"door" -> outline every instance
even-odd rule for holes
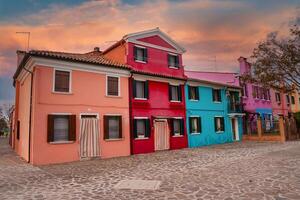
[[[166,150],[170,148],[170,144],[169,143],[170,136],[168,124],[167,120],[163,119],[165,120],[155,120],[154,125],[154,129],[155,147],[155,151],[162,150]]]
[[[89,158],[96,157],[100,156],[100,151],[99,130],[99,119],[94,115],[83,115],[81,116],[80,125],[80,134],[79,138],[80,146],[80,158]]]
[[[238,141],[239,139],[238,126],[238,122],[237,118],[231,118],[231,123],[232,129],[233,139],[234,141]]]

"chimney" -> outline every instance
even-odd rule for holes
[[[100,48],[98,47],[94,47],[94,51],[96,52],[100,52]]]
[[[247,58],[241,56],[238,60],[239,61],[240,71],[240,75],[247,74],[251,72],[251,66],[249,62],[247,62]]]
[[[19,66],[19,65],[22,61],[26,53],[27,52],[23,51],[17,50],[17,66]]]

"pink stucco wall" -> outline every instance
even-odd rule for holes
[[[280,93],[281,101],[280,103],[276,102],[275,92],[276,93],[273,89],[271,92],[272,104],[272,108],[274,116],[275,115],[281,115],[288,116],[288,113],[291,112],[291,105],[287,103],[286,94],[282,93]]]
[[[106,97],[106,75],[104,74],[78,71],[72,70],[72,94],[58,94],[52,92],[53,82],[53,68],[38,66],[35,73],[36,79],[34,86],[36,91],[34,109],[34,116],[33,120],[34,128],[33,136],[32,161],[33,164],[45,164],[67,162],[79,160],[79,140],[80,120],[79,115],[82,113],[95,113],[99,114],[100,126],[100,146],[101,158],[108,158],[118,156],[125,156],[130,155],[129,115],[128,77],[120,77],[121,85],[121,97]],[[47,115],[52,113],[65,113],[76,114],[76,142],[67,144],[51,144],[47,143]],[[118,114],[122,115],[122,121],[123,139],[112,141],[104,140],[103,133],[103,116],[106,114]]]
[[[239,86],[239,80],[236,73],[226,72],[207,72],[189,71],[185,71],[185,74],[190,78],[194,79],[198,79],[206,81],[216,82],[217,83],[231,85],[235,86]]]

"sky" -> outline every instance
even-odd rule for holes
[[[12,76],[16,69],[16,50],[27,50],[27,35],[15,33],[21,31],[30,32],[30,49],[50,50],[82,53],[90,51],[96,46],[103,50],[126,34],[158,27],[176,41],[187,50],[183,57],[186,70],[223,71],[238,72],[237,58],[241,56],[250,57],[253,50],[259,41],[265,39],[268,33],[275,31],[286,31],[290,25],[296,21],[300,22],[300,0],[187,0],[183,1],[178,0],[60,0],[0,0],[0,104],[14,102],[14,89],[12,85]]]

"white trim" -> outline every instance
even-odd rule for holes
[[[192,117],[196,118],[197,117],[201,117],[198,115],[190,115],[189,118]]]
[[[74,115],[71,113],[49,113],[52,115]]]
[[[183,117],[173,117],[173,119],[183,119]]]
[[[169,55],[174,56],[178,56],[178,54],[174,53],[170,53],[168,52]]]
[[[175,103],[181,103],[183,101],[174,100],[170,100],[170,102]]]
[[[170,69],[174,69],[179,70],[179,67],[169,66],[168,66]]]
[[[222,103],[222,101],[213,101],[213,103],[217,103],[218,104]]]
[[[111,74],[107,74],[106,77],[106,91],[105,93],[107,97],[121,97],[120,82],[121,81],[120,76]],[[108,77],[113,77],[118,78],[118,95],[108,95]]]
[[[150,138],[148,137],[139,137],[141,138],[137,137],[139,138],[134,138],[134,140],[146,140]]]
[[[134,117],[134,119],[149,119],[149,117]]]
[[[122,116],[122,114],[105,114],[102,116]]]
[[[201,100],[193,99],[188,99],[189,101],[196,102],[200,101]]]
[[[92,115],[90,116],[96,115],[96,118],[99,119],[99,113],[80,113],[79,116],[80,119],[82,119],[82,115],[87,115],[85,116]]]
[[[58,94],[72,94],[72,70],[69,69],[55,68],[53,70],[52,88],[52,92]],[[55,80],[56,71],[60,71],[69,72],[69,90],[70,91],[66,92],[55,91],[55,82],[56,78]]]
[[[135,45],[134,46],[138,48],[147,49],[145,46]]]
[[[147,62],[139,60],[134,59],[135,62],[146,64]]]
[[[135,97],[134,99],[136,100],[140,100],[145,101],[149,99],[145,98],[139,98]]]
[[[190,135],[200,135],[202,133],[197,132],[195,133],[190,133]]]
[[[180,135],[180,133],[173,133],[175,134],[171,137],[185,137],[182,135]]]
[[[168,78],[157,77],[148,75],[145,75],[133,73],[132,77],[133,77],[134,80],[144,81],[151,80],[149,81],[161,82],[168,83],[175,86],[178,85],[176,86],[181,85],[182,85],[186,82],[183,80],[179,80]]]
[[[52,145],[53,143],[54,145],[57,144],[70,144],[75,143],[75,141],[71,141],[65,140],[63,141],[56,141],[50,142],[48,143]]]

